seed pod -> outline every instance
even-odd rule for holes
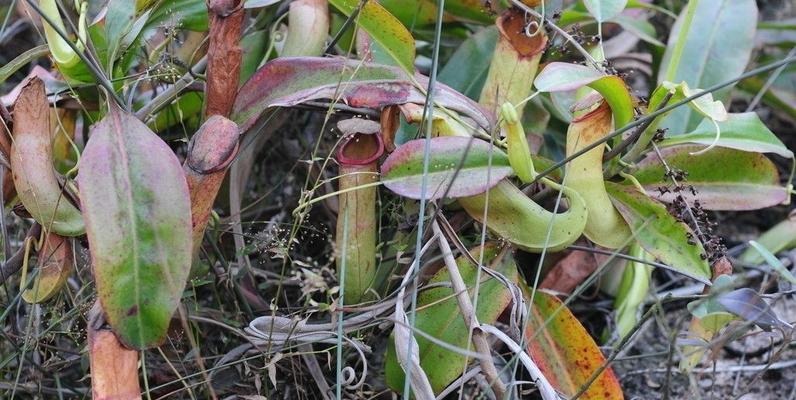
[[[376,275],[376,247],[377,235],[376,204],[377,188],[373,183],[378,182],[377,161],[385,151],[378,123],[360,119],[350,119],[339,122],[338,127],[346,136],[336,156],[339,166],[339,211],[336,231],[338,280],[340,280],[344,296],[343,300],[345,304],[355,304],[373,298],[368,293]]]
[[[14,109],[13,141],[10,160],[14,183],[20,200],[31,216],[45,228],[64,236],[76,236],[84,233],[85,229],[81,213],[63,193],[53,166],[52,137],[50,133],[49,108],[42,80],[35,77],[24,83]]]
[[[614,207],[605,189],[602,161],[605,145],[601,144],[571,161],[567,166],[565,185],[577,191],[586,202],[588,210],[588,220],[585,227],[584,234],[596,244],[611,249],[617,249],[627,242],[631,234],[629,227],[620,214]],[[602,103],[594,110],[573,120],[568,129],[567,136],[566,155],[569,156],[594,143],[612,131],[612,117],[611,110],[606,103]]]

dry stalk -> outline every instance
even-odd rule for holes
[[[437,237],[446,267],[448,270],[451,282],[458,304],[466,325],[471,332],[473,344],[477,352],[481,354],[480,363],[481,368],[490,383],[497,398],[504,398],[506,391],[506,386],[500,379],[492,358],[489,344],[482,331],[469,296],[468,291],[452,253],[450,245],[441,230],[436,220],[432,221],[432,230]]]

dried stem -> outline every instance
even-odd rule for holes
[[[474,309],[470,299],[466,285],[460,273],[452,252],[450,245],[441,230],[436,220],[432,221],[432,229],[438,240],[445,264],[448,270],[451,282],[458,304],[460,310],[466,325],[471,332],[473,344],[477,352],[483,356],[480,360],[480,364],[483,371],[491,385],[494,392],[497,398],[504,398],[506,391],[506,386],[500,379],[496,368],[492,359],[490,347],[481,329]]]

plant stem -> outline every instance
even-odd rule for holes
[[[459,309],[466,325],[471,332],[472,338],[472,342],[477,352],[483,356],[480,360],[480,365],[498,399],[505,398],[506,389],[505,385],[500,379],[496,368],[492,359],[490,347],[480,327],[475,311],[468,295],[467,287],[459,271],[451,249],[450,245],[441,230],[436,220],[432,220],[431,226],[434,233],[437,237],[442,255],[451,280],[451,284],[458,303]]]

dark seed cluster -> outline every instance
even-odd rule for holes
[[[687,181],[688,172],[677,169],[667,168],[663,179],[672,180],[673,184],[669,186],[661,186],[657,188],[660,194],[675,193],[674,197],[667,207],[668,212],[681,222],[689,226],[693,232],[686,232],[686,239],[688,244],[694,246],[701,242],[705,250],[700,256],[703,260],[707,260],[712,263],[723,257],[727,250],[722,239],[714,233],[718,223],[711,220],[709,215],[698,199],[694,199],[690,205],[681,192],[687,191],[695,198],[698,192],[694,186],[681,183]]]

